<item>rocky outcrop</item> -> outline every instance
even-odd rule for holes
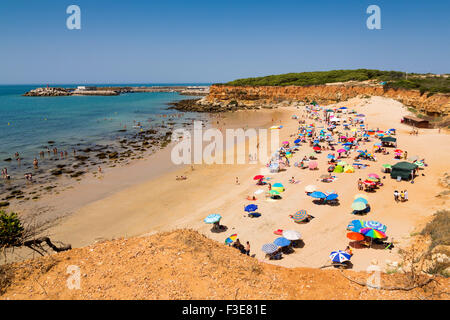
[[[421,112],[431,115],[445,115],[450,114],[450,94],[434,94],[432,95],[422,94],[417,90],[403,90],[387,89],[380,85],[375,86],[363,84],[359,85],[351,84],[331,84],[329,85],[305,86],[288,86],[284,87],[270,86],[237,86],[215,85],[211,86],[209,95],[200,103],[226,106],[230,104],[236,104],[242,107],[253,107],[257,105],[268,105],[282,101],[315,101],[321,104],[330,104],[346,100],[360,96],[381,96],[394,99]]]
[[[25,96],[67,96],[72,95],[70,91],[64,88],[51,87],[45,88],[38,88],[31,90],[28,92],[23,95]]]

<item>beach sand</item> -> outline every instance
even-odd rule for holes
[[[394,164],[393,153],[385,156],[377,154],[377,162],[367,162],[371,167],[350,173],[337,174],[338,180],[327,184],[318,181],[319,176],[327,172],[326,151],[318,156],[319,170],[313,171],[296,168],[292,164],[313,151],[305,143],[291,160],[291,166],[286,171],[271,175],[272,183],[281,182],[286,188],[281,200],[265,200],[264,194],[257,195],[258,201],[249,201],[245,198],[259,189],[267,190],[267,187],[255,185],[253,178],[265,167],[261,164],[223,165],[218,164],[187,166],[176,166],[170,162],[170,147],[149,158],[127,166],[105,171],[102,179],[88,178],[56,196],[46,197],[33,205],[47,205],[50,214],[61,218],[46,232],[54,239],[80,247],[101,240],[147,234],[179,228],[192,228],[221,243],[231,234],[237,233],[242,243],[250,241],[252,254],[256,254],[257,259],[287,267],[319,267],[329,262],[328,257],[331,251],[345,248],[349,242],[346,236],[346,227],[350,221],[359,217],[351,214],[351,204],[357,191],[356,181],[372,172],[387,177],[381,181],[385,184],[374,193],[368,194],[371,212],[360,219],[379,221],[388,226],[386,235],[394,239],[396,248],[392,250],[366,249],[354,249],[352,260],[354,270],[365,270],[375,258],[382,268],[387,260],[399,261],[397,249],[409,243],[413,233],[427,222],[435,211],[446,207],[446,201],[435,197],[442,189],[438,184],[438,178],[447,170],[450,153],[450,140],[449,135],[436,129],[421,129],[418,136],[408,135],[411,128],[400,123],[401,116],[409,113],[406,108],[394,100],[380,97],[373,97],[369,99],[353,99],[336,105],[348,107],[366,115],[366,122],[370,128],[397,128],[398,148],[408,151],[409,156],[420,155],[429,165],[414,182],[398,182],[379,171],[383,163]],[[304,111],[293,106],[271,110],[243,111],[221,115],[219,127],[265,128],[280,124],[284,126],[280,131],[280,141],[293,140],[289,135],[297,133],[298,121],[290,119],[293,114],[299,115]],[[279,237],[273,233],[276,229],[297,230],[302,234],[305,246],[277,261],[270,261],[264,258],[261,246]],[[339,194],[340,206],[317,205],[304,193],[304,186],[314,184],[322,191],[333,190]],[[222,214],[221,223],[229,228],[226,232],[217,234],[210,231],[211,225],[204,224],[203,219],[212,212]],[[288,216],[303,208],[316,218],[306,224],[295,224]],[[244,206],[251,203],[256,203],[262,216],[253,219],[246,216]],[[409,201],[397,204],[393,198],[393,190],[408,189]],[[184,175],[189,178],[184,181],[174,180],[177,175]],[[295,184],[287,183],[292,176],[301,183]],[[235,177],[239,177],[240,184],[236,186]],[[373,142],[367,144],[370,151]]]

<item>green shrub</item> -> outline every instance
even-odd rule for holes
[[[432,241],[431,245],[429,249],[431,251],[435,247],[439,245],[450,245],[450,210],[440,210],[435,213],[432,221],[430,221],[422,231],[422,235],[429,235]]]
[[[4,211],[0,211],[0,247],[6,247],[19,246],[22,242],[22,238],[24,234],[24,228],[17,214],[13,212],[7,213]]]

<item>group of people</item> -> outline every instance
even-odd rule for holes
[[[401,202],[408,201],[408,192],[407,190],[401,191],[400,192],[396,190],[394,192],[394,200],[397,202]]]
[[[247,241],[245,246],[242,244],[241,243],[239,239],[236,239],[232,246],[233,247],[237,249],[243,254],[250,255],[250,245],[249,241]]]

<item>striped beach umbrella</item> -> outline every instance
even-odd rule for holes
[[[298,210],[292,217],[292,219],[296,222],[300,222],[304,220],[308,217],[308,215],[306,210]]]
[[[204,222],[208,224],[212,224],[220,221],[221,217],[221,215],[219,214],[211,214],[207,216],[204,220]]]
[[[366,228],[371,228],[385,233],[387,228],[385,225],[377,221],[366,221],[363,226]]]
[[[265,253],[270,254],[275,252],[278,248],[278,246],[273,243],[267,243],[269,244],[264,244],[262,247],[262,251]]]
[[[347,253],[345,251],[339,250],[337,251],[332,251],[329,257],[333,262],[343,263],[341,262],[349,261],[351,258],[351,256]]]
[[[371,173],[367,175],[372,178],[379,179],[380,178],[379,175],[375,174],[376,173]]]
[[[360,228],[360,233],[371,238],[378,239],[382,239],[387,237],[385,233],[381,231],[371,228],[362,228],[361,230]]]
[[[237,234],[232,234],[231,236],[226,239],[225,240],[225,244],[230,244],[236,240],[237,238]]]

